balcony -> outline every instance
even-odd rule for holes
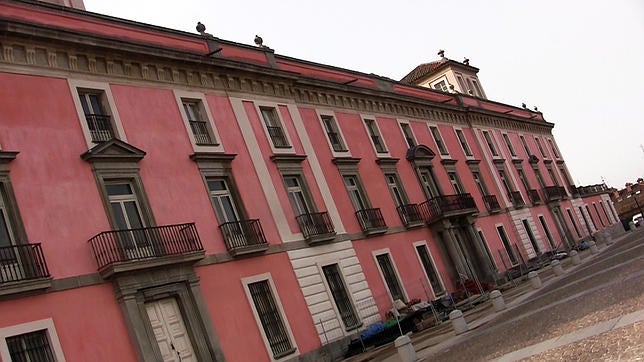
[[[529,191],[528,189],[528,195],[531,203],[534,205],[540,204],[542,201],[539,193],[538,190],[534,189],[530,189]]]
[[[214,143],[211,138],[208,125],[206,121],[189,120],[190,127],[194,136],[196,145],[213,145]]]
[[[548,186],[543,189],[543,191],[546,201],[550,202],[552,201],[556,201],[564,199],[567,195],[565,188],[560,186]]]
[[[100,272],[103,277],[107,278],[117,273],[156,267],[165,265],[192,262],[203,258],[204,252],[194,223],[181,224],[142,228],[110,231],[103,232],[89,239]]]
[[[114,138],[114,134],[112,128],[111,120],[109,115],[93,114],[85,114],[86,119],[92,140],[93,142],[98,143],[108,141]]]
[[[525,202],[520,192],[521,191],[512,191],[510,194],[510,198],[515,208],[522,208],[526,206]]]
[[[496,196],[494,195],[484,195],[483,198],[486,208],[488,212],[497,212],[501,210],[501,208]]]
[[[398,207],[397,208],[398,213],[403,223],[406,228],[411,228],[425,225],[425,220],[418,204],[406,204]]]
[[[336,233],[333,225],[327,212],[319,212],[315,213],[309,213],[300,215],[296,217],[297,222],[304,237],[310,244],[331,240],[335,238]]]
[[[445,195],[437,196],[420,204],[421,211],[428,223],[432,223],[444,218],[473,214],[478,212],[475,202],[471,195],[468,192],[463,194]]]
[[[275,148],[290,148],[290,145],[281,126],[267,126],[267,130],[269,134]]]
[[[29,244],[13,245],[4,247],[0,247],[0,295],[5,295],[40,289],[45,289],[51,285],[51,279],[40,243]]]
[[[227,249],[232,256],[263,252],[267,250],[269,246],[264,234],[261,224],[258,219],[250,219],[224,223],[218,226],[223,236]]]
[[[387,226],[379,208],[372,208],[360,210],[355,213],[364,234],[368,236],[373,235],[381,234],[387,232]]]

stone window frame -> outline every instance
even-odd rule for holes
[[[259,120],[264,131],[269,145],[273,154],[295,154],[296,152],[294,145],[285,123],[284,119],[281,113],[280,106],[286,106],[288,105],[279,103],[260,100],[255,100],[253,103]],[[262,108],[269,109],[273,109],[288,144],[288,146],[282,147],[276,147],[268,130],[266,122],[263,117],[262,112]],[[289,111],[287,107],[285,108]]]
[[[219,225],[222,225],[216,214],[208,186],[208,181],[212,179],[224,179],[229,187],[230,196],[235,204],[234,206],[238,214],[240,220],[250,219],[232,170],[232,162],[237,154],[211,153],[195,153],[189,157],[196,163],[201,175],[205,191],[212,207],[213,213]]]
[[[477,190],[482,193],[482,196],[492,195],[494,194],[490,194],[490,190],[485,181],[485,179],[482,174],[478,163],[468,163],[469,168],[471,173],[472,173],[472,178],[474,182],[477,186]],[[475,172],[478,176],[479,182],[476,181],[476,177],[474,176]],[[479,185],[480,183],[480,187],[479,189]]]
[[[404,298],[403,302],[409,301],[409,295],[406,290],[405,285],[402,281],[398,268],[389,248],[384,248],[371,251],[374,262],[382,281],[385,288],[391,300],[395,301],[384,276],[384,274],[381,269],[377,257],[381,255],[387,255],[390,262],[395,275],[394,276],[397,280]]]
[[[456,167],[456,164],[457,160],[451,160],[451,162],[445,162],[445,159],[442,163],[446,173],[447,174],[449,183],[452,188],[452,190],[457,191],[455,190],[454,189],[454,185],[451,180],[449,176],[450,173],[453,173],[455,176],[455,180],[458,186],[462,191],[462,195],[468,193],[464,186],[458,171]]]
[[[375,154],[379,157],[390,157],[390,152],[386,142],[381,131],[376,117],[372,115],[367,115],[361,114],[362,124],[368,137],[369,137],[369,141]],[[373,141],[372,137],[374,137],[377,136],[382,144],[383,151],[381,152],[377,149]],[[377,134],[372,135],[372,131],[368,125],[371,121],[375,127],[375,131]]]
[[[507,132],[502,132],[501,135],[504,140],[505,144],[506,142],[506,147],[510,153],[511,158],[516,159],[518,158],[518,155]]]
[[[318,207],[312,194],[309,182],[305,176],[303,162],[307,157],[304,155],[285,155],[283,156],[272,156],[271,159],[276,165],[281,177],[284,190],[288,200],[288,190],[284,178],[286,176],[297,176],[297,177],[301,184],[302,191],[308,206],[310,207],[310,213],[318,212]],[[297,211],[293,209],[295,217],[300,216],[295,212]],[[292,209],[292,206],[289,198],[289,205]]]
[[[396,205],[396,207],[404,205],[410,203],[408,195],[399,175],[397,168],[398,159],[380,159],[376,161],[382,170],[385,182],[392,196],[392,199],[396,204],[394,195],[390,185],[386,178],[390,175],[393,175],[395,179],[395,185],[399,191],[402,199],[403,203],[402,205]]]
[[[427,282],[434,295],[435,299],[443,296],[447,294],[447,290],[441,274],[439,270],[436,265],[436,263],[426,240],[422,240],[412,243],[413,246],[420,265],[427,280]],[[442,290],[437,293],[432,286],[423,263],[419,252],[417,248],[422,246],[425,247],[431,263],[435,271],[438,278],[438,281],[442,288]]]
[[[537,217],[543,229],[550,248],[550,250],[556,250],[557,246],[556,240],[555,240],[554,236],[551,231],[547,221],[544,215],[542,214],[538,214]]]
[[[494,135],[493,135],[491,130],[481,130],[481,134],[485,143],[490,154],[493,159],[500,159],[501,157],[498,146],[495,143]]]
[[[204,93],[173,89],[173,92],[181,117],[194,152],[224,152],[224,148],[222,143],[221,138],[215,123],[206,97]],[[213,136],[213,145],[198,145],[189,122],[188,116],[185,111],[183,104],[185,101],[196,102],[205,118],[203,121],[207,122],[208,130],[212,138]]]
[[[317,260],[316,264],[320,276],[325,287],[325,290],[336,314],[337,318],[343,326],[343,329],[345,336],[351,335],[350,331],[354,331],[363,325],[362,319],[358,311],[354,297],[354,293],[351,292],[347,279],[343,271],[343,266],[337,257],[333,257],[332,259]],[[339,274],[345,287],[348,298],[356,318],[358,325],[354,326],[347,326],[342,319],[340,311],[334,298],[323,269],[325,267],[333,264],[337,265]]]
[[[26,231],[12,185],[10,177],[9,163],[15,159],[18,153],[19,152],[0,151],[0,198],[4,204],[8,221],[8,226],[10,229],[14,243],[18,245],[28,243],[28,239]]]
[[[449,149],[441,132],[438,124],[434,123],[429,123],[427,126],[433,141],[436,145],[438,152],[439,157],[442,159],[450,159],[451,155]],[[433,131],[435,129],[438,135],[438,140]],[[444,150],[441,150],[440,144],[442,145]]]
[[[520,264],[520,256],[515,254],[515,249],[512,244],[504,224],[500,223],[495,224],[495,228],[503,249],[508,257],[508,261],[510,262],[510,266],[513,267]],[[503,241],[504,237],[505,235],[505,239],[508,243],[507,247]],[[513,263],[512,258],[516,259]],[[509,245],[510,251],[507,249]],[[512,255],[509,255],[511,250]],[[503,231],[503,234],[500,232]]]
[[[411,126],[411,122],[404,120],[398,120],[397,122],[400,129],[402,135],[408,147],[408,148],[412,148],[418,145],[417,137],[416,137],[412,127]],[[405,131],[405,127],[409,130],[411,134],[408,136]],[[409,143],[408,138],[411,138],[413,145],[409,145]]]
[[[350,156],[350,151],[347,143],[341,128],[336,117],[334,112],[331,110],[316,109],[316,113],[321,127],[325,135],[325,138],[328,144],[331,151],[333,157],[341,157]],[[339,139],[343,148],[342,150],[335,150],[332,143],[329,138],[323,118],[329,118],[332,120],[332,124],[333,132],[336,132]]]
[[[101,104],[105,113],[110,116],[111,123],[114,134],[114,138],[127,142],[127,138],[124,129],[109,83],[69,78],[68,83],[72,96],[72,100],[76,109],[79,121],[85,140],[88,150],[101,142],[93,142],[87,121],[79,96],[79,91],[87,90],[88,91],[94,91],[101,94]]]
[[[278,362],[289,360],[300,355],[300,351],[293,333],[282,302],[271,273],[265,273],[241,278],[241,282],[254,318],[266,349],[267,354],[271,361]],[[263,327],[262,322],[257,311],[250,291],[247,285],[254,283],[264,281],[268,282],[272,296],[285,327],[289,339],[294,351],[278,359],[274,358],[271,347]]]
[[[470,160],[474,159],[474,154],[472,149],[467,140],[467,135],[466,137],[465,133],[462,128],[458,127],[459,128],[454,128],[454,133],[455,131],[456,138],[459,143],[460,144],[463,151],[466,159]],[[463,137],[462,141],[459,135],[459,131]],[[468,153],[469,150],[469,155]]]
[[[485,251],[493,267],[495,268],[496,272],[498,272],[498,266],[497,261],[494,256],[490,249],[490,247],[488,243],[484,233],[482,229],[478,228],[476,228],[476,232],[478,235],[481,241],[482,245],[485,249]]]
[[[333,162],[335,163],[338,169],[341,179],[343,185],[348,197],[350,198],[349,192],[346,186],[345,180],[345,176],[352,176],[356,178],[357,188],[362,200],[365,205],[365,209],[369,209],[373,208],[365,188],[359,172],[358,165],[360,159],[352,158],[336,158]],[[355,212],[360,211],[360,210],[355,210],[355,206],[352,202]]]
[[[550,147],[552,153],[555,159],[560,159],[560,153],[553,139],[551,138],[547,138],[546,140]]]
[[[541,138],[538,136],[534,136],[534,139],[538,149],[542,157],[545,159],[549,158],[547,153],[542,144],[541,143]]]
[[[49,341],[49,345],[52,352],[58,362],[64,362],[66,361],[55,326],[53,319],[50,316],[49,318],[32,321],[15,325],[0,328],[0,360],[7,361],[11,361],[9,350],[6,341],[7,338],[34,332],[45,330]]]

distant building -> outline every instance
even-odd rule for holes
[[[197,35],[86,12],[79,9],[41,2],[0,0],[0,360],[135,361],[251,361],[316,360],[345,347],[349,338],[387,315],[394,301],[431,300],[449,293],[456,295],[467,279],[493,284],[503,282],[507,271],[553,250],[568,249],[594,234],[615,234],[623,231],[605,187],[575,188],[543,113],[487,100],[473,66],[443,58],[438,67],[423,68],[399,81],[275,54],[258,36],[254,47],[212,37],[201,24]]]
[[[632,221],[633,216],[641,213],[644,208],[644,178],[640,178],[634,183],[626,183],[625,187],[622,190],[612,189],[611,196],[620,219],[626,228],[631,220]]]

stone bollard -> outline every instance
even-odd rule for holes
[[[463,333],[469,330],[469,328],[463,316],[463,314],[460,310],[456,309],[457,310],[453,310],[449,315],[449,318],[451,322],[456,335],[462,334]]]
[[[553,260],[550,265],[551,265],[556,276],[560,276],[564,274],[564,271],[562,266],[559,260]]]
[[[394,344],[397,349],[399,357],[401,362],[415,362],[417,359],[416,352],[409,336],[404,334],[396,339]]]
[[[493,305],[495,312],[498,312],[506,308],[504,300],[502,293],[498,290],[492,290],[489,295]]]
[[[572,250],[569,254],[570,258],[571,256],[572,264],[575,265],[579,265],[581,262],[580,256],[576,250]]]
[[[595,241],[591,239],[591,240],[588,241],[588,244],[590,248],[590,250],[592,254],[596,254],[599,253],[599,250],[597,246]]]
[[[528,273],[528,279],[530,280],[531,286],[535,289],[539,289],[542,285],[540,278],[537,272],[536,271],[532,271]]]

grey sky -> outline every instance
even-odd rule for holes
[[[166,2],[155,0],[85,0],[86,10],[194,33],[197,21],[204,23],[208,32],[219,38],[252,45],[255,34],[262,36],[266,45],[283,55],[389,77],[398,80],[418,64],[438,59],[437,51],[444,48],[447,57],[460,61],[465,57],[470,58],[470,64],[480,69],[479,77],[489,99],[519,106],[523,101],[531,108],[537,106],[547,120],[556,124],[553,132],[574,179],[578,185],[602,183],[602,176],[608,185],[620,188],[644,175],[644,103],[644,0],[582,1],[541,0],[537,1],[409,1],[346,1],[331,0],[311,2],[303,0],[259,1],[221,1],[189,0]]]

